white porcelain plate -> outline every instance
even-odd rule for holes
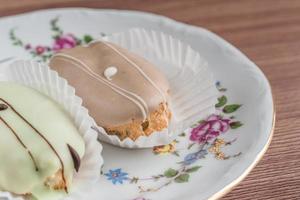
[[[57,9],[37,12],[0,19],[0,62],[12,57],[23,58],[30,58],[47,61],[56,49],[71,47],[80,43],[84,44],[95,38],[136,27],[161,31],[172,35],[190,45],[207,61],[217,80],[216,86],[219,91],[219,102],[216,106],[218,111],[206,119],[199,119],[198,123],[182,134],[172,144],[151,149],[133,150],[122,149],[104,143],[103,157],[105,162],[101,178],[96,185],[90,185],[89,200],[97,200],[101,199],[112,200],[196,200],[215,199],[221,196],[245,177],[263,155],[271,140],[274,123],[274,109],[271,90],[268,81],[258,67],[237,49],[216,35],[202,28],[190,26],[160,16],[138,12],[109,10],[71,9]],[[9,62],[2,62],[3,67]]]

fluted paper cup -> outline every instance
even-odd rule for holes
[[[101,154],[102,150],[102,145],[97,140],[97,133],[91,128],[95,123],[93,119],[88,115],[88,111],[82,105],[82,100],[75,95],[75,89],[68,85],[67,81],[59,77],[57,73],[53,71],[46,65],[30,61],[16,61],[7,68],[5,75],[9,81],[16,82],[34,89],[50,97],[63,107],[70,115],[74,119],[75,124],[84,140],[85,144],[85,153],[81,161],[80,171],[74,174],[73,183],[69,195],[62,199],[67,200],[77,200],[88,199],[87,195],[85,191],[88,187],[96,182],[100,177],[100,171],[103,161]],[[23,200],[25,197],[13,195],[7,192],[0,192],[0,199],[17,200]]]
[[[205,118],[210,114],[215,112],[215,106],[218,93],[215,84],[213,74],[210,70],[207,62],[194,50],[190,46],[171,36],[163,33],[143,29],[135,28],[128,31],[111,35],[100,39],[101,40],[113,43],[122,47],[146,59],[151,62],[163,72],[167,78],[170,84],[170,95],[169,104],[171,105],[172,119],[169,126],[164,130],[159,132],[155,132],[148,136],[141,136],[135,141],[128,138],[122,141],[116,136],[107,134],[103,127],[95,126],[94,129],[98,131],[100,140],[118,146],[128,148],[144,148],[167,144],[171,142],[178,135],[201,119]]]

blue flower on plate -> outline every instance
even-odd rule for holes
[[[109,170],[109,173],[105,173],[104,175],[108,178],[106,179],[112,181],[113,184],[117,184],[118,183],[123,184],[123,181],[130,179],[128,177],[128,173],[122,172],[121,168],[113,170]]]
[[[190,165],[194,163],[195,162],[200,159],[205,158],[205,155],[207,155],[207,150],[202,150],[192,153],[189,154],[185,156],[183,163],[185,165]]]

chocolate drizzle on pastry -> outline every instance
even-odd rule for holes
[[[8,107],[8,106],[4,104],[0,104],[0,111],[6,110]]]
[[[16,114],[27,124],[44,140],[59,160],[62,170],[62,179],[64,183],[66,183],[66,181],[64,173],[64,164],[61,157],[60,157],[58,153],[53,146],[41,132],[37,130],[34,126],[21,115],[12,105],[2,98],[0,98],[0,101],[4,102],[6,104],[0,104],[0,109],[4,110],[8,109],[8,107]],[[26,146],[21,140],[13,129],[7,123],[1,116],[0,119],[0,120],[5,123],[14,134],[18,140],[26,150],[29,154],[34,163],[37,170],[38,170],[36,163],[31,153]],[[67,184],[65,184],[65,188],[64,189],[67,194],[68,192]]]
[[[77,171],[75,172],[78,172],[80,167],[81,161],[81,160],[78,153],[76,151],[73,147],[68,144],[67,143],[68,148],[73,160],[75,170]]]
[[[38,171],[39,171],[37,164],[31,152],[21,139],[12,127],[0,116],[0,120],[8,127],[17,139],[18,141],[27,152],[29,155],[31,159],[32,160],[35,167],[35,170]],[[2,107],[2,105],[6,105],[5,104],[1,104],[0,104],[2,109]],[[1,112],[2,110],[1,108]]]

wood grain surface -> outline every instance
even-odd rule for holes
[[[269,149],[264,157],[246,179],[244,180],[228,194],[221,199],[226,200],[265,200],[269,199],[284,200],[300,199],[300,0],[159,0],[100,0],[96,1],[80,0],[0,0],[0,16],[12,15],[33,10],[60,7],[81,7],[127,9],[146,11],[164,15],[179,21],[209,29],[216,33],[240,49],[263,70],[272,85],[277,113],[276,125],[273,140]]]

